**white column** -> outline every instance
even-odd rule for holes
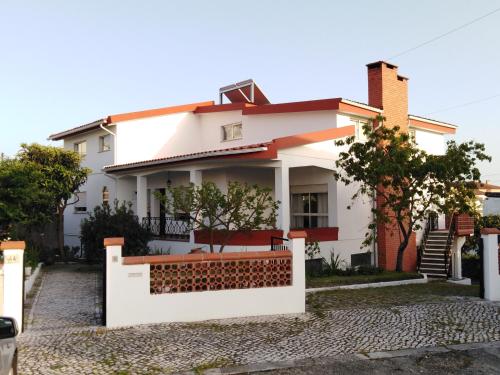
[[[20,331],[22,330],[23,314],[23,271],[24,263],[23,261],[25,245],[25,241],[8,241],[0,243],[0,250],[3,250],[4,260],[4,267],[3,265],[4,277],[3,283],[4,289],[4,300],[3,315],[7,317],[11,317],[16,319]]]
[[[332,176],[329,178],[327,187],[328,199],[328,227],[337,227],[337,211],[338,213],[337,206],[338,206],[337,201],[337,183],[332,174]]]
[[[294,296],[294,302],[296,305],[297,312],[305,312],[305,239],[307,235],[305,231],[292,231],[287,234],[289,241],[289,247],[292,253],[292,285],[295,291]]]
[[[484,288],[484,298],[493,301],[500,301],[500,275],[498,253],[498,235],[500,234],[500,230],[487,228],[481,231],[484,246],[483,251]]]
[[[281,167],[275,168],[275,199],[281,201],[279,208],[278,207],[277,224],[278,228],[283,230],[284,235],[288,233],[290,229],[290,196],[289,173],[289,166],[282,162]]]
[[[200,170],[190,170],[190,183],[194,184],[196,186],[201,186],[202,182],[202,171]],[[195,240],[194,231],[190,231],[190,243],[193,247],[195,244]]]
[[[461,250],[466,240],[465,236],[460,236],[455,238],[452,249],[452,267],[453,275],[452,275],[454,280],[462,280],[462,271]]]
[[[136,213],[139,219],[139,222],[142,222],[142,218],[147,216],[147,176],[137,176],[137,189],[136,187],[137,195],[137,211]]]

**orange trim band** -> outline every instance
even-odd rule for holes
[[[0,250],[25,250],[26,245],[25,242],[26,241],[5,241],[0,243]]]
[[[290,231],[287,236],[290,239],[296,239],[303,238],[307,238],[307,234],[306,231]]]
[[[412,127],[424,129],[447,134],[455,134],[457,129],[448,127],[430,123],[419,120],[414,119],[410,119],[408,124]]]
[[[104,241],[104,245],[105,247],[110,246],[123,246],[124,244],[124,238],[122,237],[115,237],[111,238],[105,238]]]
[[[185,112],[194,112],[197,108],[205,106],[213,106],[215,102],[211,101],[207,101],[205,102],[193,103],[189,104],[155,109],[126,113],[121,114],[111,115],[107,117],[107,122],[108,124],[117,122],[133,120],[143,118],[165,115],[178,113]]]

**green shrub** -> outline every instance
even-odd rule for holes
[[[86,219],[81,223],[81,242],[87,261],[95,261],[103,258],[104,252],[103,238],[112,237],[124,237],[125,241],[123,252],[123,256],[140,255],[144,255],[148,253],[147,243],[152,239],[150,234],[139,222],[131,208],[131,203],[120,203],[115,199],[113,206],[106,204],[94,208],[94,212]]]

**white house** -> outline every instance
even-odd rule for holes
[[[85,156],[83,163],[93,171],[79,194],[79,202],[65,212],[65,241],[68,246],[79,246],[79,222],[95,206],[114,199],[131,201],[138,217],[156,233],[157,239],[150,244],[150,248],[179,253],[207,244],[200,233],[186,233],[183,217],[168,218],[154,193],[168,187],[211,180],[223,189],[233,180],[255,183],[273,188],[274,199],[280,200],[278,231],[256,231],[250,236],[234,236],[227,251],[240,251],[269,249],[271,236],[285,237],[290,229],[305,229],[310,239],[320,241],[322,255],[329,259],[331,249],[348,263],[356,262],[356,255],[371,250],[372,262],[386,268],[393,268],[395,263],[394,248],[387,229],[379,228],[379,241],[369,249],[361,247],[371,215],[372,200],[358,200],[348,211],[354,187],[334,181],[335,160],[340,150],[334,143],[337,139],[352,135],[363,137],[361,129],[363,124],[381,114],[385,116],[387,126],[398,125],[414,134],[417,144],[429,153],[444,153],[446,136],[456,133],[456,126],[408,114],[407,78],[398,75],[396,66],[385,62],[368,64],[368,79],[369,105],[341,98],[272,104],[252,79],[219,89],[220,101],[217,105],[212,101],[113,115],[50,136],[50,140],[64,140],[64,148],[76,150]],[[406,255],[405,269],[415,269],[416,260],[414,243]]]

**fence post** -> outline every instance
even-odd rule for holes
[[[297,289],[297,300],[300,305],[301,312],[305,312],[305,240],[308,234],[304,231],[291,231],[288,233],[288,237],[290,240],[290,249],[292,252],[292,257],[293,261],[292,265],[293,279],[292,278],[293,287]]]
[[[114,274],[112,269],[122,264],[122,247],[124,244],[124,237],[116,237],[114,238],[105,238],[104,241],[105,251],[103,277],[104,278],[103,285],[103,325],[109,326],[111,321],[113,320],[113,311],[112,307],[113,301],[113,293],[111,292],[113,287],[113,277],[116,277],[116,271]]]
[[[24,257],[25,241],[6,241],[1,243],[0,244],[0,250],[2,250],[4,255],[4,283],[4,304],[3,313],[5,316],[15,318],[17,322],[19,329],[23,330],[23,313],[24,261]]]
[[[498,235],[500,235],[500,229],[494,228],[483,228],[481,231],[481,236],[483,240],[483,259],[484,281],[484,299],[495,301],[500,301],[500,276],[498,250]]]

